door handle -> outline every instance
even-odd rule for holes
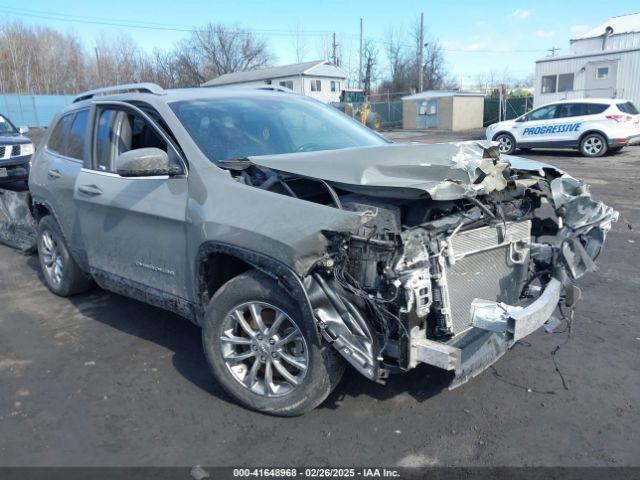
[[[50,169],[47,174],[49,178],[54,179],[60,178],[62,175],[59,170],[55,169]]]
[[[103,192],[100,188],[95,185],[83,185],[78,188],[79,192],[84,194],[88,196],[98,196],[102,194]]]

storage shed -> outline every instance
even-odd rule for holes
[[[435,90],[422,92],[408,96],[402,98],[403,108],[403,129],[412,130],[434,128],[455,131],[483,128],[484,94],[457,91]]]

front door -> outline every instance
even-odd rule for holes
[[[130,150],[149,147],[156,147],[167,151],[171,157],[182,163],[175,147],[161,129],[141,110],[125,104],[99,103],[96,108],[90,164],[82,170],[76,181],[74,195],[90,268],[95,275],[106,275],[110,280],[131,282],[133,286],[149,287],[182,298],[187,298],[187,272],[185,216],[188,190],[186,175],[174,177],[121,177],[116,173],[115,162],[119,155]]]
[[[523,146],[541,146],[553,140],[553,127],[560,123],[560,120],[555,118],[557,106],[553,104],[541,107],[528,113],[523,122],[515,122],[513,128],[514,136],[518,145]]]

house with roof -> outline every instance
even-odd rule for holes
[[[303,95],[309,96],[326,103],[338,102],[342,89],[346,87],[347,75],[345,71],[325,60],[314,61],[274,67],[224,74],[202,84],[203,87],[236,86],[259,87],[270,86],[278,86],[285,87]]]
[[[563,56],[547,57],[536,61],[534,107],[558,100],[578,98],[622,98],[632,100],[636,105],[640,105],[640,13],[612,18],[585,33],[579,37],[570,41],[570,54]]]

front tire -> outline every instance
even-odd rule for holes
[[[250,271],[230,280],[218,290],[210,302],[206,312],[202,332],[203,346],[207,360],[215,378],[229,394],[246,407],[269,414],[284,416],[295,416],[308,412],[324,401],[338,383],[344,371],[344,362],[329,345],[316,345],[313,328],[303,321],[298,305],[274,279],[258,271]]]
[[[38,227],[37,244],[39,260],[46,286],[55,294],[62,297],[68,297],[88,290],[92,284],[91,280],[79,267],[69,252],[58,224],[52,216],[46,215],[39,222]]]
[[[588,157],[601,157],[606,153],[608,149],[607,142],[604,136],[598,133],[590,133],[583,138],[580,143],[580,151],[583,156]]]
[[[506,155],[510,155],[514,153],[517,147],[515,138],[511,134],[507,133],[502,133],[498,135],[493,139],[499,143],[499,147],[500,153]]]

